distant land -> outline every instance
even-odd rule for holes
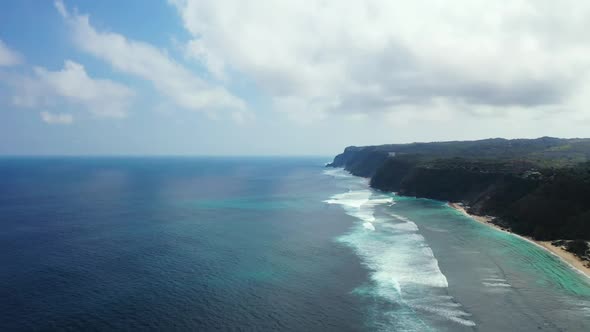
[[[535,139],[507,139],[497,138],[472,141],[458,141],[383,145],[359,147],[349,146],[327,166],[344,168],[354,175],[370,178],[370,186],[381,191],[394,192],[400,195],[448,201],[455,207],[463,207],[467,213],[477,216],[486,216],[489,221],[498,227],[538,241],[547,241],[553,247],[573,253],[586,267],[590,267],[590,252],[588,244],[590,237],[590,138],[565,139],[549,137]]]

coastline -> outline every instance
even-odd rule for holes
[[[449,201],[448,206],[462,213],[476,221],[494,228],[521,238],[534,244],[556,256],[579,273],[584,275],[585,277],[590,278],[590,266],[586,265],[586,262],[569,252],[560,247],[554,245],[549,241],[540,241],[532,239],[532,238],[520,235],[498,226],[492,222],[492,217],[486,216],[479,216],[468,213],[463,205],[458,203],[450,203]]]

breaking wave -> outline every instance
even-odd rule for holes
[[[394,195],[377,193],[369,188],[366,183],[349,176],[348,181],[349,191],[335,195],[324,201],[328,204],[341,206],[348,215],[358,219],[358,223],[354,225],[349,233],[342,236],[336,240],[353,249],[370,272],[370,281],[356,290],[357,294],[369,298],[372,306],[372,323],[377,330],[397,329],[421,331],[430,329],[429,321],[444,321],[468,327],[476,326],[468,314],[448,293],[448,283],[446,277],[440,270],[437,259],[416,225],[413,221],[403,216],[393,213]],[[337,170],[325,174],[344,179],[343,171]]]

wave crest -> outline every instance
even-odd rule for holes
[[[423,330],[428,327],[422,318],[426,317],[436,320],[443,320],[466,326],[476,326],[469,318],[470,314],[462,309],[461,305],[448,295],[448,281],[440,269],[436,257],[414,222],[405,217],[387,210],[396,203],[392,196],[375,192],[361,185],[358,189],[335,195],[324,201],[328,204],[341,206],[347,214],[358,219],[359,223],[353,226],[351,232],[336,239],[353,249],[370,271],[370,284],[363,286],[363,290],[356,293],[378,299],[383,304],[382,308],[375,308],[377,322],[373,322],[378,326],[386,325],[393,329],[416,330]],[[396,305],[394,309],[388,309],[387,303]]]

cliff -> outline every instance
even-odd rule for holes
[[[575,239],[590,240],[590,139],[563,139],[544,137],[530,140],[521,139],[517,140],[493,139],[473,141],[400,144],[362,147],[348,147],[327,166],[343,167],[355,175],[371,178],[370,185],[379,190],[394,192],[403,195],[464,203],[471,214],[496,216],[495,223],[522,235],[530,236],[538,240]],[[580,256],[586,255],[583,250],[578,249]]]

